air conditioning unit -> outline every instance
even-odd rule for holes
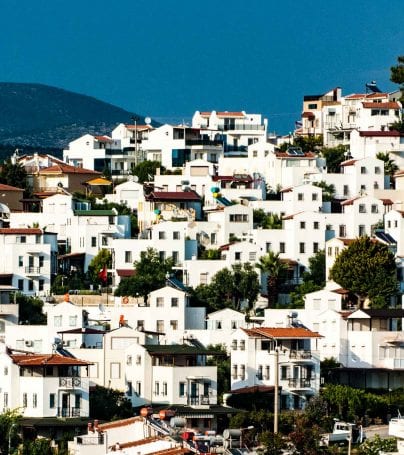
[[[30,347],[32,347],[33,343],[32,341],[25,341],[25,346]]]

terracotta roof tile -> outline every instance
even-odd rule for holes
[[[129,418],[118,420],[112,422],[108,422],[103,424],[99,424],[98,427],[101,431],[104,431],[113,428],[117,428],[127,426],[132,424],[136,422],[142,422],[144,421],[143,417],[137,416]]]
[[[322,336],[318,332],[314,332],[305,328],[299,327],[284,327],[280,328],[266,327],[261,328],[247,329],[242,329],[250,336],[261,336],[271,338],[281,339],[308,338],[321,338]]]
[[[0,234],[5,235],[38,235],[42,234],[42,230],[38,228],[0,228]]]
[[[45,366],[52,365],[85,366],[90,365],[93,363],[75,358],[59,355],[61,354],[11,354],[10,356],[14,363],[20,366]]]
[[[399,109],[400,105],[396,102],[376,102],[378,103],[372,102],[363,102],[362,104],[365,109],[373,108],[374,109]]]
[[[404,134],[394,130],[391,131],[360,131],[359,134],[362,137],[397,137],[404,136]]]
[[[302,113],[302,118],[315,118],[315,114],[311,112],[306,112],[308,111]]]
[[[0,191],[20,191],[18,192],[24,191],[23,189],[16,187],[5,184],[0,183]]]
[[[61,173],[68,174],[96,174],[100,176],[101,172],[96,171],[79,167],[72,166],[67,164],[57,164],[40,170],[39,173],[42,174],[63,174]]]
[[[351,160],[347,160],[340,163],[340,166],[351,166],[355,164],[358,160],[354,159],[349,159]]]
[[[244,118],[245,116],[246,115],[242,112],[229,112],[226,111],[222,112],[218,112],[215,114],[219,117],[231,117]]]
[[[147,198],[148,200],[161,201],[200,201],[201,199],[199,195],[193,191],[175,192],[153,191]]]

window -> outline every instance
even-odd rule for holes
[[[241,259],[241,252],[235,252],[235,260],[236,260],[240,261]]]
[[[271,244],[270,242],[266,242],[266,252],[272,251],[271,250]]]
[[[27,407],[28,400],[27,395],[27,393],[23,393],[23,397],[22,395],[23,401],[22,399],[23,403],[23,407]]]
[[[77,321],[78,319],[77,315],[73,315],[75,316],[69,316],[69,326],[74,327],[78,326],[77,325]]]
[[[207,284],[208,282],[208,273],[206,272],[202,273],[200,273],[200,284]]]
[[[211,233],[210,239],[210,243],[212,244],[216,244],[217,242],[217,234],[215,233]]]
[[[318,221],[314,221],[313,224],[313,229],[318,230],[319,228],[319,223]]]
[[[158,236],[160,240],[165,239],[166,239],[166,233],[163,231],[159,231],[159,235]]]
[[[237,350],[237,341],[235,338],[233,341],[232,339],[231,349],[233,350]]]
[[[172,297],[171,300],[171,307],[178,307],[178,305],[179,299],[176,297]]]
[[[249,252],[249,261],[254,262],[256,261],[256,252]]]
[[[137,328],[139,331],[143,331],[144,329],[144,320],[138,320],[137,323]]]
[[[18,237],[17,238],[17,243],[26,243],[26,236],[20,236]]]
[[[378,213],[378,206],[376,204],[372,204],[371,207],[371,213]]]
[[[319,249],[319,243],[315,242],[313,244],[313,253],[318,253]]]
[[[23,267],[23,256],[19,256],[18,259],[18,265],[19,267]]]
[[[281,366],[281,379],[283,380],[288,379],[289,367],[287,366]]]
[[[156,302],[156,307],[164,307],[164,297],[157,297]]]
[[[156,331],[159,332],[164,332],[164,320],[157,320],[156,323]]]
[[[163,396],[167,396],[168,392],[168,389],[167,382],[163,382],[162,390],[162,394]]]
[[[240,340],[240,350],[244,351],[245,349],[245,340]]]
[[[317,109],[317,104],[315,103],[312,103],[308,104],[308,109],[315,109],[313,110]]]
[[[29,291],[33,291],[34,289],[34,284],[33,280],[28,280],[28,289]]]
[[[381,172],[381,171],[380,167],[376,166],[374,170],[375,174],[380,174]]]
[[[301,242],[299,244],[299,253],[304,254],[305,252],[305,243]]]
[[[346,237],[346,225],[339,225],[339,237]]]
[[[177,330],[178,328],[178,321],[176,320],[171,320],[170,322],[170,326],[171,330]]]
[[[24,279],[19,279],[18,282],[18,290],[20,291],[24,291]]]
[[[255,149],[253,152],[253,156],[254,158],[258,156],[258,153]]]
[[[185,395],[185,382],[179,382],[179,395],[180,397],[184,397]]]
[[[4,376],[7,376],[8,374],[8,367],[4,367]]]
[[[172,254],[172,258],[174,265],[177,265],[179,262],[179,252],[177,251],[173,251]]]
[[[159,381],[155,381],[154,386],[154,393],[155,395],[159,395],[160,393],[160,385]]]
[[[237,379],[237,372],[238,368],[236,364],[232,366],[232,379]]]
[[[180,232],[178,231],[174,231],[173,234],[173,239],[175,240],[179,240],[180,238]]]
[[[141,355],[136,355],[136,365],[141,365],[142,358]]]
[[[33,393],[32,398],[32,407],[35,408],[37,407],[37,394],[35,393]]]
[[[54,327],[61,327],[62,325],[62,316],[60,315],[58,316],[54,316]]]
[[[303,201],[304,199],[304,194],[302,193],[298,193],[298,201]]]
[[[359,204],[359,213],[366,213],[366,208],[365,204]]]
[[[137,396],[140,396],[141,394],[141,383],[142,382],[138,381],[136,383],[136,392]]]
[[[317,201],[318,199],[318,193],[312,193],[312,201]]]
[[[132,394],[132,381],[127,381],[127,389],[126,394],[129,396],[133,395]]]
[[[132,263],[132,252],[130,251],[125,251],[125,263]]]
[[[38,282],[38,291],[43,291],[44,289],[44,279],[39,279]]]
[[[332,247],[328,247],[327,250],[327,254],[328,256],[332,256]]]
[[[301,221],[300,224],[300,229],[305,229],[306,227],[306,223],[303,221]]]
[[[366,167],[362,166],[360,169],[361,174],[366,174],[367,172]]]
[[[110,367],[110,371],[111,379],[119,379],[121,375],[120,374],[120,370],[121,364],[118,362],[111,362]]]
[[[360,236],[364,236],[366,234],[365,225],[359,225],[358,230],[358,235]]]
[[[261,365],[259,365],[257,371],[257,375],[256,375],[258,380],[262,380],[263,378],[263,366]]]
[[[366,191],[366,185],[362,184],[360,187],[360,189],[362,192]]]
[[[165,255],[166,257],[165,252],[166,251],[159,251],[159,257],[160,261],[165,261]]]
[[[265,366],[265,370],[264,377],[262,377],[266,380],[268,380],[270,375],[270,366],[268,365]]]
[[[8,393],[6,392],[4,392],[3,397],[3,406],[6,410],[8,407]]]
[[[280,242],[279,247],[279,252],[281,253],[285,253],[285,242]]]
[[[91,239],[91,247],[96,247],[97,245],[97,238],[94,236],[92,236]]]
[[[102,239],[102,244],[103,246],[107,246],[108,244],[108,238],[105,236],[103,236]]]
[[[348,185],[344,185],[343,188],[343,194],[344,196],[348,196],[349,194],[349,187]]]
[[[241,380],[245,380],[245,365],[243,364],[240,365],[240,370],[239,377]]]

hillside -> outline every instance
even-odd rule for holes
[[[88,96],[49,86],[38,84],[0,82],[0,144],[22,147],[26,146],[58,148],[63,148],[72,140],[86,133],[97,134],[110,134],[111,130],[120,122],[130,123],[133,113]],[[139,116],[141,122],[145,117]]]

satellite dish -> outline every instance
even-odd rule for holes
[[[149,117],[145,117],[145,119],[144,120],[147,125],[149,125],[151,122],[151,118]]]
[[[134,175],[132,180],[135,182],[138,182],[139,179],[138,176]]]
[[[64,183],[60,182],[56,185],[60,188],[63,188],[63,184]]]

